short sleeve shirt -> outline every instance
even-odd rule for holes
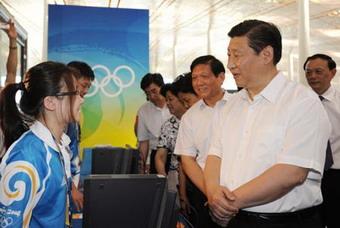
[[[207,153],[210,141],[211,131],[212,118],[216,110],[225,105],[227,101],[231,95],[225,91],[223,98],[216,103],[214,107],[211,107],[205,104],[205,103],[202,99],[195,103],[182,117],[178,135],[175,148],[175,154],[180,155],[185,155],[195,157],[198,164],[203,170],[204,168],[207,156]]]
[[[138,126],[137,133],[138,141],[142,141],[149,140],[149,148],[152,149],[156,149],[157,147],[158,142],[158,138],[160,134],[161,127],[164,122],[171,117],[171,115],[166,105],[162,108],[157,107],[152,103],[148,101],[141,106],[138,112]]]
[[[257,212],[287,212],[302,209],[320,204],[322,200],[320,186],[325,158],[326,147],[330,132],[330,124],[325,111],[317,95],[303,86],[287,80],[280,72],[254,99],[250,100],[247,91],[243,90],[233,96],[216,116],[213,121],[214,130],[212,142],[208,154],[221,157],[220,184],[233,190],[255,178],[276,164],[288,164],[309,169],[309,173],[305,182],[277,200],[263,205],[247,208],[246,210]]]
[[[333,164],[331,168],[334,169],[340,169],[340,92],[333,86],[331,86],[322,96],[323,98],[322,103],[328,115],[332,128],[330,139],[329,139],[333,155],[334,164]]]
[[[162,126],[161,128],[161,132],[158,143],[158,148],[164,148],[168,150],[168,154],[171,154],[170,168],[168,169],[173,170],[177,170],[178,166],[178,163],[177,156],[173,154],[176,142],[178,131],[180,124],[180,120],[178,119],[174,116],[173,116],[165,122]]]

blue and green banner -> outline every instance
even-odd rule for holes
[[[149,60],[149,21],[148,10],[69,6],[49,5],[48,14],[48,59],[65,63],[76,60],[88,63],[95,72],[96,78],[86,97],[82,108],[81,129],[81,148],[100,145],[124,146],[128,144],[132,146],[136,145],[136,140],[133,129],[136,113],[140,105],[146,100],[139,87],[141,78],[148,72]]]

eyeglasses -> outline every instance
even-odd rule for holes
[[[55,94],[54,96],[60,97],[61,96],[72,96],[79,95],[80,94],[78,90],[74,91],[66,92],[60,92]]]

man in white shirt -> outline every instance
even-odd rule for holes
[[[160,94],[160,90],[164,83],[163,79],[161,74],[155,73],[148,73],[142,78],[141,83],[141,89],[145,92],[148,101],[143,104],[139,109],[137,114],[138,118],[137,131],[137,135],[139,146],[139,150],[142,158],[145,165],[145,171],[152,173],[157,173],[155,166],[154,158],[158,143],[158,138],[160,134],[162,124],[171,117],[171,115],[166,105],[165,98]]]
[[[321,208],[321,212],[323,223],[328,228],[336,228],[340,227],[339,213],[340,191],[340,186],[339,182],[340,178],[340,103],[340,92],[331,85],[331,81],[336,74],[336,63],[330,56],[322,54],[315,54],[315,55],[308,57],[304,64],[305,75],[308,83],[313,90],[318,94],[327,113],[332,126],[331,135],[329,139],[330,145],[330,153],[332,156],[333,164],[326,164],[321,187],[323,198],[323,202]]]
[[[215,117],[213,126],[214,130],[205,169],[205,180],[210,209],[213,215],[221,224],[225,225],[229,223],[228,228],[249,228],[253,227],[270,228],[276,227],[287,228],[303,227],[316,228],[322,227],[317,207],[322,201],[320,186],[325,158],[325,153],[327,142],[330,132],[330,124],[321,103],[316,94],[301,85],[287,80],[284,75],[277,70],[276,65],[280,61],[282,48],[281,35],[277,27],[273,24],[257,20],[246,20],[232,28],[228,34],[231,38],[228,49],[228,68],[235,78],[237,85],[244,88],[239,93],[235,94]]]
[[[191,64],[192,82],[193,87],[197,95],[202,98],[193,105],[182,117],[175,148],[175,154],[180,155],[182,164],[184,171],[191,181],[192,192],[188,193],[190,203],[194,206],[198,214],[198,220],[194,227],[211,227],[215,225],[211,220],[208,213],[208,209],[204,205],[206,201],[203,174],[210,138],[211,119],[216,109],[225,104],[229,94],[221,88],[225,78],[225,69],[222,63],[212,55],[207,55],[196,58]]]

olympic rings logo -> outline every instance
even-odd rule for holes
[[[13,218],[9,217],[5,218],[7,217],[4,217],[0,218],[0,227],[3,228],[9,227],[13,222]]]
[[[118,66],[118,67],[114,69],[113,73],[111,73],[109,69],[106,66],[102,65],[95,65],[92,69],[94,70],[92,71],[99,70],[103,71],[106,75],[100,82],[96,79],[94,80],[92,84],[93,90],[86,94],[86,97],[91,97],[95,95],[100,90],[105,96],[110,97],[116,97],[120,95],[125,88],[129,87],[134,83],[135,79],[135,72],[129,66],[125,65]],[[121,71],[123,70],[127,71],[130,75],[130,80],[126,83],[123,82],[121,78],[117,76],[119,71]],[[119,90],[113,92],[107,91],[110,85],[113,85],[110,83],[114,83],[114,84],[118,89]]]

